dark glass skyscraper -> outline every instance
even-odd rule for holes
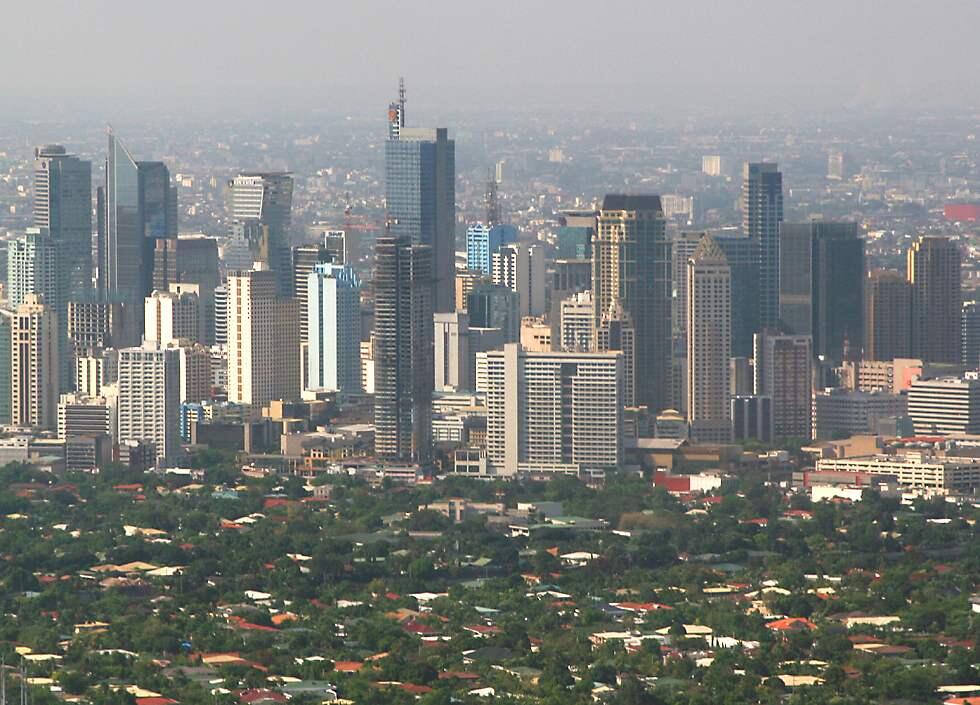
[[[414,245],[408,237],[385,235],[377,241],[374,285],[375,307],[375,455],[388,461],[427,463],[431,458],[432,441],[431,426],[432,393],[434,385],[433,331],[431,247],[423,245]]]
[[[741,203],[744,233],[758,243],[759,270],[759,327],[775,327],[778,321],[779,255],[779,224],[783,219],[782,175],[775,163],[745,163],[743,170],[743,187]]]
[[[404,123],[404,102],[390,105],[388,138],[385,144],[385,178],[387,218],[391,235],[407,237],[413,243],[432,247],[433,286],[433,304],[435,312],[451,312],[455,310],[455,141],[449,139],[447,128],[407,128]]]
[[[926,362],[959,364],[961,355],[961,255],[958,244],[946,237],[922,236],[910,248],[907,254],[907,278],[911,286],[912,306],[911,332],[912,342],[912,355]]]
[[[46,145],[35,149],[34,175],[33,226],[46,229],[58,247],[62,268],[62,285],[65,292],[90,289],[92,285],[92,205],[91,162],[78,159],[59,145]]]

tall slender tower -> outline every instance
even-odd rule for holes
[[[62,254],[62,276],[64,290],[84,291],[92,288],[92,205],[91,162],[69,155],[62,145],[45,145],[35,149],[34,178],[33,225],[39,228],[46,228]]]
[[[865,331],[864,360],[888,361],[898,358],[906,358],[910,356],[911,292],[910,287],[904,276],[898,271],[878,269],[869,273],[866,284],[865,301]]]
[[[692,438],[702,442],[730,442],[732,432],[729,401],[730,385],[731,329],[731,272],[724,253],[710,235],[705,235],[687,264],[687,326],[687,410]]]
[[[308,386],[312,389],[330,389],[348,393],[359,392],[361,387],[360,352],[360,295],[361,281],[350,265],[320,263],[315,265],[307,280],[307,318],[309,327]]]
[[[779,224],[783,219],[782,175],[775,163],[745,163],[743,170],[743,187],[741,201],[744,234],[758,242],[759,268],[759,325],[764,328],[778,325],[779,247]]]
[[[430,246],[414,244],[405,236],[385,235],[377,241],[374,287],[375,298],[375,453],[380,458],[392,461],[427,463],[432,456],[431,411],[434,382],[432,287],[432,252]]]
[[[435,312],[451,312],[455,310],[455,141],[449,139],[447,128],[409,128],[404,125],[404,86],[400,83],[399,102],[389,105],[388,138],[385,143],[385,187],[388,228],[392,235],[407,237],[411,243],[431,246],[433,273],[433,304]]]
[[[58,319],[53,307],[45,305],[37,294],[29,293],[17,308],[12,321],[11,344],[11,423],[51,430],[56,429],[60,370],[58,346]]]
[[[601,328],[603,316],[620,306],[629,317],[635,332],[635,352],[633,378],[635,382],[635,404],[656,412],[667,407],[671,394],[671,261],[660,198],[654,195],[606,195],[598,216],[597,231],[592,250],[593,307],[596,327]]]
[[[912,355],[927,362],[956,364],[960,362],[961,347],[960,336],[961,296],[961,253],[956,243],[945,237],[921,236],[910,248],[907,255],[907,278],[911,287],[912,303]]]
[[[179,425],[180,391],[180,350],[176,348],[164,348],[152,342],[139,347],[124,348],[119,351],[118,370],[119,395],[118,400],[118,436],[120,442],[135,441],[152,441],[155,447],[157,463],[163,465],[175,462],[180,449]]]
[[[292,296],[293,280],[289,232],[294,181],[291,174],[284,172],[243,172],[230,181],[231,238],[249,263],[261,262],[274,273],[278,292],[282,296]]]

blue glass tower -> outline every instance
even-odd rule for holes
[[[467,229],[467,270],[487,275],[491,274],[492,254],[503,245],[517,242],[517,228],[510,225],[497,225],[490,227],[478,222]]]

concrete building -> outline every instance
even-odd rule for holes
[[[293,274],[291,264],[291,252],[288,239],[291,220],[291,211],[294,182],[292,175],[284,172],[244,172],[234,177],[228,184],[229,203],[231,214],[230,234],[232,241],[245,256],[240,265],[246,268],[256,262],[264,264],[266,269],[274,272],[277,290],[280,296],[292,296]]]
[[[947,363],[956,364],[960,362],[961,346],[960,334],[961,304],[961,254],[957,244],[946,237],[922,236],[909,249],[907,255],[907,278],[911,287],[912,307],[911,331],[912,345],[911,356],[921,358],[924,362]]]
[[[295,299],[283,298],[278,295],[276,276],[260,263],[255,270],[237,272],[228,277],[228,401],[259,406],[280,399],[292,400],[300,397],[299,309]]]
[[[132,442],[151,442],[155,448],[156,462],[162,466],[176,462],[180,449],[179,425],[180,393],[180,354],[177,348],[162,348],[152,343],[141,347],[125,348],[119,351],[118,439],[121,444]]]
[[[570,352],[585,352],[593,349],[594,331],[593,304],[591,293],[589,290],[573,294],[560,302],[559,314],[560,318],[560,333],[558,349]]]
[[[822,440],[833,440],[858,435],[876,435],[879,431],[879,421],[886,418],[900,416],[906,414],[906,399],[900,395],[883,392],[873,392],[851,391],[839,389],[827,389],[813,396],[813,437]]]
[[[961,360],[963,365],[970,369],[980,369],[980,302],[964,302],[961,311]]]
[[[759,269],[759,325],[763,328],[776,328],[779,322],[779,228],[783,218],[783,202],[782,175],[775,163],[745,163],[743,169],[743,184],[741,197],[742,229],[748,238],[758,243]]]
[[[799,438],[808,440],[811,436],[812,355],[811,340],[809,336],[776,335],[765,331],[755,336],[754,370],[756,395],[772,398],[773,435],[776,439]]]
[[[901,455],[878,455],[848,458],[830,458],[817,460],[816,472],[846,472],[860,474],[894,476],[902,487],[938,494],[971,493],[980,487],[980,459],[961,457],[945,457],[916,452],[906,452]]]
[[[906,279],[900,272],[880,269],[869,273],[866,285],[865,308],[865,338],[863,359],[871,361],[889,361],[898,358],[909,358],[911,349],[911,289]]]
[[[934,379],[918,380],[912,383],[908,392],[908,413],[912,419],[916,435],[944,436],[958,434],[980,434],[980,380],[951,377],[943,377]]]
[[[307,278],[307,305],[306,318],[308,322],[308,389],[326,389],[348,393],[361,391],[360,356],[360,301],[361,281],[350,265],[317,264]]]
[[[57,430],[59,439],[65,440],[71,437],[93,437],[105,436],[114,441],[117,436],[117,395],[114,388],[112,395],[95,397],[74,393],[61,395],[58,405],[58,417]]]
[[[513,477],[519,473],[582,473],[603,472],[619,467],[622,455],[622,361],[620,355],[601,353],[533,353],[524,351],[518,344],[507,344],[503,351],[486,352],[487,380],[487,459],[495,474]]]
[[[688,262],[687,273],[687,324],[687,416],[692,438],[699,442],[725,443],[730,441],[732,432],[729,397],[730,386],[731,328],[731,276],[725,255],[710,235],[704,235]]]
[[[521,322],[520,343],[524,349],[530,352],[549,352],[553,349],[552,332],[551,326],[541,317],[524,317]]]
[[[492,282],[496,285],[506,287],[518,294],[521,317],[540,316],[545,313],[545,255],[542,247],[535,245],[530,246],[520,243],[501,245],[491,256]]]
[[[517,242],[517,229],[510,225],[489,225],[481,223],[477,223],[468,227],[466,237],[467,267],[469,271],[489,276],[492,272],[492,256],[501,246]]]
[[[155,291],[144,300],[144,341],[166,346],[180,339],[203,342],[204,332],[201,302],[196,285],[173,284],[175,291]]]
[[[630,315],[621,305],[615,304],[613,308],[604,315],[595,331],[595,352],[606,353],[618,353],[622,356],[623,368],[623,403],[625,407],[634,407],[641,406],[637,400],[638,379],[636,374],[643,374],[636,366],[638,337]]]
[[[11,319],[10,355],[11,424],[36,427],[42,429],[55,430],[57,421],[57,407],[60,384],[60,370],[58,319],[53,308],[42,303],[42,298],[38,294],[27,293]]]
[[[434,314],[434,389],[438,392],[473,390],[473,362],[469,344],[470,340],[469,317],[465,312],[459,312]]]

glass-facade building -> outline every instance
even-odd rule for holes
[[[491,274],[493,253],[499,249],[502,245],[515,243],[517,239],[517,228],[511,225],[497,225],[490,227],[482,223],[477,223],[469,227],[467,231],[467,270],[487,275]]]

